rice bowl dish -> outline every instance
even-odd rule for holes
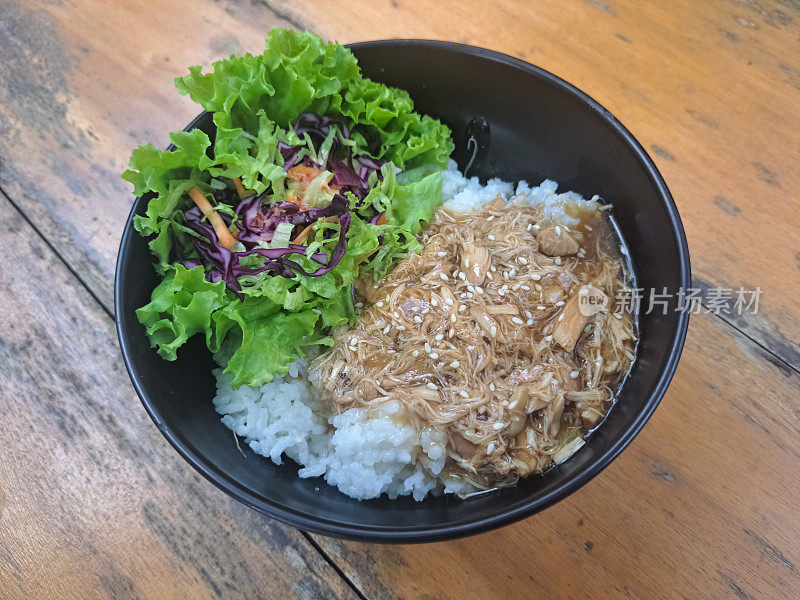
[[[136,229],[149,240],[162,281],[137,314],[158,354],[171,361],[189,338],[200,334],[219,365],[214,405],[224,424],[258,453],[278,464],[288,459],[299,464],[299,477],[321,477],[347,495],[359,499],[450,493],[462,496],[513,484],[521,477],[533,476],[570,457],[606,415],[636,354],[635,322],[607,305],[589,315],[578,309],[583,293],[611,298],[630,286],[632,275],[619,251],[625,245],[606,225],[609,205],[569,192],[559,195],[552,180],[536,186],[464,178],[448,158],[453,148],[448,128],[434,119],[415,113],[406,93],[364,79],[343,47],[303,34],[274,30],[263,56],[231,57],[205,76],[195,67],[177,86],[213,114],[218,134],[213,142],[201,132],[172,137],[177,150],[164,152],[147,146],[135,151],[126,177],[139,193],[153,193],[146,215],[136,217]]]

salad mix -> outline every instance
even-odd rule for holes
[[[332,345],[331,328],[354,321],[353,281],[360,275],[382,276],[393,264],[421,248],[415,236],[442,201],[442,171],[453,148],[449,129],[436,119],[415,113],[409,94],[362,77],[355,56],[339,43],[325,43],[314,34],[272,29],[263,54],[238,56],[216,62],[207,74],[196,66],[175,81],[177,88],[211,114],[216,132],[211,137],[199,129],[170,134],[174,150],[159,150],[150,143],[135,150],[123,178],[133,184],[135,194],[149,197],[145,212],[136,216],[133,225],[148,241],[162,280],[152,293],[151,301],[136,312],[160,356],[175,361],[178,350],[193,335],[203,335],[210,351],[218,352],[224,340],[235,349],[224,371],[233,374],[233,386],[258,386],[287,371],[289,363],[311,345]]]

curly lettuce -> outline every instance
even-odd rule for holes
[[[234,375],[233,386],[257,386],[287,372],[289,362],[310,346],[330,344],[329,328],[353,321],[352,284],[364,271],[381,277],[399,260],[421,248],[415,236],[441,203],[442,173],[453,147],[448,128],[433,118],[416,113],[408,93],[364,78],[351,51],[336,43],[325,43],[313,33],[274,29],[269,33],[263,54],[235,56],[215,62],[208,73],[196,66],[175,80],[176,88],[211,113],[216,132],[212,138],[199,129],[170,134],[174,149],[162,151],[149,144],[133,151],[124,179],[132,183],[136,196],[149,196],[146,212],[135,217],[134,226],[147,240],[163,279],[153,292],[150,303],[136,311],[154,347],[166,360],[175,360],[179,348],[193,335],[203,335],[210,351],[217,353],[226,339],[238,342],[225,370]],[[369,194],[361,201],[349,194],[351,215],[344,256],[331,271],[316,277],[300,274],[291,278],[265,272],[241,277],[241,292],[233,293],[223,281],[211,282],[192,244],[198,234],[187,226],[184,213],[193,206],[186,192],[193,186],[210,195],[224,187],[227,179],[239,178],[246,189],[273,194],[274,200],[285,197],[286,172],[279,146],[310,145],[307,137],[299,137],[290,125],[304,112],[333,117],[349,129],[352,152],[382,161],[381,177],[371,183]],[[314,225],[316,236],[307,253],[332,255],[340,224],[321,221]],[[298,255],[297,262],[307,271],[316,267],[309,257]],[[369,217],[378,211],[386,217],[379,224]],[[231,214],[232,208],[220,202],[216,209]]]

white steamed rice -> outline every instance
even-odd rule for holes
[[[235,391],[230,387],[231,376],[216,369],[217,393],[213,402],[225,425],[244,439],[253,451],[281,465],[284,455],[298,463],[300,477],[321,477],[349,496],[359,499],[375,498],[384,493],[390,498],[411,494],[415,500],[421,500],[430,492],[467,494],[475,489],[470,483],[441,476],[446,457],[444,432],[429,427],[421,431],[407,423],[402,406],[391,401],[372,411],[356,407],[335,416],[316,396],[303,358],[291,364],[288,375],[273,380],[257,389],[244,386]],[[522,194],[531,205],[544,204],[547,217],[567,225],[575,224],[577,220],[565,214],[564,207],[568,204],[589,208],[596,206],[597,196],[587,201],[574,192],[556,193],[557,184],[549,179],[532,188],[524,180],[516,186],[494,178],[482,186],[477,178],[466,179],[457,169],[455,162],[451,161],[443,176],[443,198],[445,208],[459,213],[475,211],[500,194],[507,199]]]

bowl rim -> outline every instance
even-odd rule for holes
[[[268,516],[305,531],[362,542],[399,543],[433,542],[459,538],[492,530],[526,518],[547,508],[578,490],[605,469],[632,441],[648,421],[663,397],[674,375],[683,349],[688,327],[689,311],[680,311],[664,367],[650,396],[629,427],[574,477],[541,497],[479,519],[421,528],[412,526],[400,527],[351,524],[344,525],[332,520],[316,517],[295,509],[268,501],[248,491],[208,461],[164,422],[158,409],[145,393],[135,368],[121,314],[121,268],[127,264],[127,253],[122,253],[132,235],[138,235],[133,228],[133,218],[141,198],[136,198],[126,221],[117,256],[114,285],[114,302],[116,329],[124,363],[134,388],[146,410],[161,433],[178,453],[197,471],[222,491],[246,505]],[[676,204],[663,178],[648,153],[625,126],[608,110],[587,94],[565,80],[542,68],[507,54],[475,46],[447,41],[409,38],[365,41],[345,45],[350,49],[415,46],[473,56],[518,69],[543,79],[576,97],[596,112],[619,134],[640,160],[657,188],[667,212],[671,230],[679,250],[678,257],[681,285],[688,290],[691,280],[691,269],[687,240]],[[206,115],[204,110],[186,126],[185,132],[195,128]]]

